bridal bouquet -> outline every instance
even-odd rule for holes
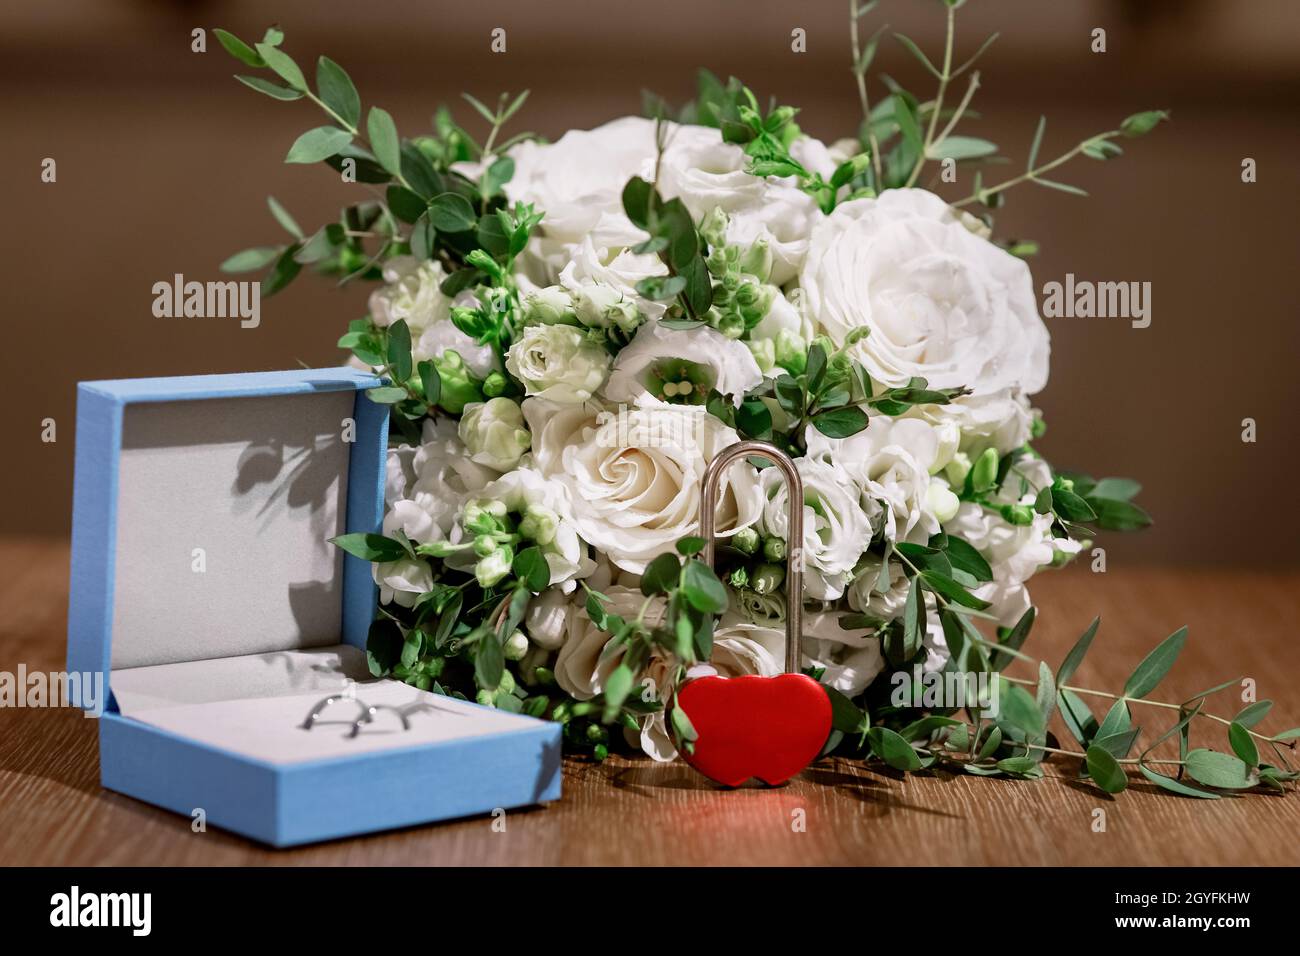
[[[955,132],[979,83],[971,61],[954,66],[952,28],[957,2],[948,2],[949,43],[938,65],[900,36],[939,82],[927,101],[892,83],[873,105],[866,78],[879,37],[859,38],[860,7],[852,5],[853,67],[864,115],[857,131],[828,145],[799,129],[794,108],[764,104],[740,82],[701,74],[698,99],[677,112],[651,97],[648,118],[627,117],[547,143],[528,133],[505,135],[527,94],[487,104],[467,95],[482,142],[441,108],[430,131],[404,139],[381,107],[363,108],[347,72],[321,56],[313,88],[274,28],[254,46],[220,30],[224,48],[258,74],[237,79],[276,100],[311,100],[328,120],[295,140],[285,161],[325,164],[362,197],[310,236],[272,199],[290,241],[235,254],[227,270],[269,268],[263,294],[277,292],[306,265],[343,282],[374,282],[366,314],[352,322],[338,344],[390,382],[369,395],[393,410],[383,534],[343,536],[338,545],[373,563],[383,605],[367,646],[372,671],[499,708],[563,721],[569,747],[602,757],[620,743],[667,761],[694,738],[690,718],[671,702],[688,674],[773,675],[783,670],[786,559],[792,554],[805,568],[803,666],[832,696],[835,728],[825,750],[866,755],[910,771],[953,760],[973,773],[1035,778],[1057,742],[1047,725],[1056,711],[1082,746],[1083,772],[1107,790],[1123,789],[1127,762],[1167,789],[1198,795],[1294,779],[1277,742],[1252,730],[1259,711],[1231,721],[1234,754],[1182,750],[1176,777],[1155,771],[1151,748],[1137,758],[1129,705],[1143,702],[1182,647],[1182,630],[1157,647],[1099,722],[1069,678],[1095,634],[1095,623],[1057,673],[1040,664],[1034,680],[999,675],[1022,651],[1035,616],[1026,585],[1036,572],[1070,561],[1100,529],[1132,530],[1149,524],[1131,480],[1061,473],[1032,448],[1045,426],[1030,401],[1048,382],[1049,342],[1025,260],[1034,244],[995,240],[991,215],[1012,185],[1078,190],[1043,175],[1079,155],[1105,161],[1166,117],[1142,112],[1042,163],[1040,122],[1024,173],[988,182],[995,144]],[[770,442],[794,457],[803,482],[804,540],[787,541],[788,494],[777,469],[758,459],[736,461],[720,486],[718,568],[699,561],[700,480],[714,455],[744,438]],[[999,693],[996,714],[925,697],[928,676],[991,676]],[[972,188],[953,202],[924,187],[960,179]],[[1183,741],[1201,698],[1185,703],[1174,731]],[[1281,766],[1260,760],[1263,742],[1277,750]],[[900,699],[896,674],[915,679]]]

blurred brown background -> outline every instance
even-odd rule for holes
[[[62,0],[5,6],[0,18],[3,312],[5,319],[3,433],[8,441],[0,481],[5,532],[66,534],[70,516],[75,381],[96,378],[273,369],[338,362],[333,343],[347,322],[363,313],[365,290],[307,276],[263,305],[261,328],[244,331],[235,320],[153,318],[151,285],[179,272],[197,281],[218,278],[217,265],[237,248],[280,241],[264,199],[274,193],[308,230],[332,217],[353,189],[323,167],[285,166],[280,159],[298,133],[323,121],[309,104],[272,102],[230,79],[237,67],[209,33],[207,53],[190,52],[192,28],[223,26],[252,41],[273,21],[287,31],[286,49],[307,65],[323,51],[347,67],[367,104],[384,104],[407,135],[426,129],[436,103],[532,87],[519,123],[550,137],[638,110],[643,86],[679,103],[690,95],[696,66],[739,75],[762,94],[802,107],[803,128],[829,141],[852,132],[860,116],[848,65],[847,0],[657,0],[653,2],[373,0],[369,3]],[[1296,563],[1297,380],[1300,172],[1300,12],[1293,0],[971,0],[958,16],[958,61],[995,30],[1002,36],[983,60],[977,119],[962,131],[995,140],[1020,166],[1040,112],[1049,116],[1044,159],[1144,108],[1171,108],[1174,120],[1108,165],[1080,159],[1058,175],[1093,192],[1087,200],[1027,185],[1013,191],[997,222],[1000,235],[1036,239],[1043,251],[1032,263],[1037,288],[1072,271],[1080,279],[1152,281],[1153,325],[1137,331],[1120,319],[1049,319],[1054,345],[1052,385],[1037,400],[1051,426],[1041,448],[1057,465],[1139,477],[1157,525],[1141,535],[1105,537],[1110,562]],[[939,57],[944,17],[938,0],[887,0],[864,22],[868,32],[887,22]],[[876,65],[928,97],[931,81],[896,42],[885,39]],[[508,53],[489,53],[492,28],[507,29]],[[1258,160],[1258,184],[1240,182],[1244,157]],[[1107,29],[1108,53],[1089,52],[1094,27]],[[39,182],[44,157],[57,159],[58,183]],[[41,419],[58,421],[58,442],[41,443]],[[807,30],[807,54],[790,52],[794,27]],[[1258,443],[1240,441],[1245,417],[1258,421]],[[475,116],[461,104],[460,119],[475,130]]]

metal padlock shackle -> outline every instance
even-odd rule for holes
[[[700,537],[705,541],[701,556],[706,565],[713,566],[715,553],[716,506],[722,477],[727,467],[740,458],[748,456],[762,457],[774,463],[782,472],[787,490],[786,587],[786,642],[785,671],[796,675],[801,672],[803,507],[804,502],[803,483],[792,458],[770,443],[750,440],[732,444],[715,456],[706,469],[701,492]]]

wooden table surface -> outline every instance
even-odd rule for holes
[[[446,864],[947,865],[1296,865],[1300,860],[1300,795],[1255,794],[1207,802],[1167,795],[1136,777],[1129,790],[1112,798],[1076,781],[1076,761],[1066,757],[1049,763],[1043,781],[1021,782],[940,773],[903,776],[848,760],[822,761],[785,787],[721,791],[683,765],[613,757],[603,765],[568,759],[564,769],[564,798],[555,804],[507,814],[504,832],[483,817],[284,851],[270,850],[218,830],[191,833],[189,820],[99,788],[95,722],[67,709],[0,709],[0,864],[71,865],[301,864],[440,865]],[[1300,573],[1119,569],[1113,556],[1108,574],[1092,574],[1085,568],[1041,574],[1032,584],[1041,617],[1026,649],[1056,664],[1095,613],[1103,615],[1102,631],[1073,683],[1115,692],[1149,647],[1186,622],[1192,637],[1174,670],[1153,696],[1174,701],[1232,677],[1249,676],[1276,706],[1260,729],[1273,732],[1300,724],[1296,629],[1300,613]],[[67,547],[63,541],[0,539],[0,671],[53,670],[63,667],[67,592]],[[1138,721],[1160,732],[1173,722],[1166,711],[1143,707]],[[1228,690],[1206,709],[1229,717],[1240,708],[1239,696]],[[1217,727],[1194,736],[1193,743],[1228,749]],[[1097,808],[1105,811],[1105,832],[1094,829]]]

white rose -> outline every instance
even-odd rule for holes
[[[515,164],[515,174],[504,188],[510,201],[532,202],[545,215],[540,227],[546,236],[561,243],[579,243],[601,224],[626,225],[625,232],[633,229],[622,213],[621,193],[630,177],[645,174],[656,153],[654,121],[637,117],[623,117],[589,131],[571,130],[553,144],[522,143],[509,150]]]
[[[859,504],[859,491],[849,475],[840,467],[818,459],[804,457],[795,461],[804,486],[803,522],[804,526],[803,556],[805,571],[804,588],[807,596],[821,600],[835,600],[842,595],[856,563],[871,541],[872,529],[867,515]],[[763,491],[767,500],[763,510],[762,526],[765,534],[788,539],[788,494],[780,469],[768,468],[762,474]],[[787,540],[787,548],[793,548],[794,544]]]
[[[467,403],[459,425],[459,435],[469,452],[473,462],[502,471],[507,471],[515,466],[530,444],[530,435],[525,427],[520,407],[512,399],[497,397],[482,403]]]
[[[647,397],[656,400],[686,399],[693,404],[703,404],[712,389],[730,398],[738,408],[746,392],[762,383],[762,374],[749,348],[739,341],[729,339],[710,327],[689,330],[668,328],[656,321],[641,326],[630,344],[620,351],[603,392],[605,398],[613,403],[644,404]]]
[[[601,693],[609,676],[621,660],[625,649],[619,648],[613,653],[605,652],[612,635],[597,628],[588,615],[585,604],[575,605],[568,619],[567,636],[555,663],[554,672],[557,683],[566,693],[579,700],[588,700]],[[615,586],[603,591],[608,599],[603,603],[606,612],[628,618],[634,618],[646,600],[639,590]],[[644,619],[652,628],[660,622],[664,607],[661,599],[650,603]]]
[[[590,402],[581,406],[557,406],[540,399],[526,399],[523,412],[534,432],[534,463],[544,476],[568,485],[579,534],[621,568],[639,575],[651,559],[672,548],[679,538],[698,532],[700,487],[707,465],[719,451],[738,440],[737,433],[697,406],[660,405],[609,412]],[[723,479],[717,511],[718,535],[727,536],[756,522],[763,504],[754,467],[740,460],[730,467]]]
[[[1014,385],[1031,394],[1045,386],[1048,374],[1049,336],[1038,311],[1027,264],[970,232],[941,198],[920,189],[893,189],[874,199],[861,199],[842,204],[813,230],[808,256],[800,278],[811,316],[836,343],[843,343],[850,332],[863,327],[870,333],[850,348],[876,381],[888,386],[903,386],[914,376],[924,377],[933,388],[966,386],[979,395]]]
[[[404,558],[397,561],[377,564],[372,566],[372,574],[375,581],[380,587],[380,603],[395,603],[403,607],[413,607],[419,597],[433,587],[432,571],[427,562]]]
[[[588,400],[605,379],[611,358],[602,344],[594,340],[581,329],[568,325],[533,325],[527,327],[511,347],[506,362],[506,367],[525,387],[527,394],[562,403],[578,403]]]

